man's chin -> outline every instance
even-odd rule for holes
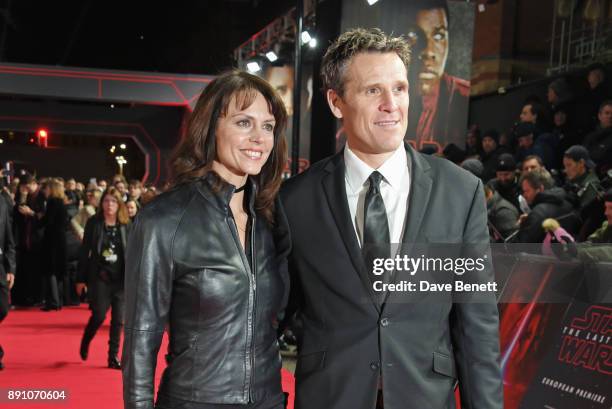
[[[437,78],[427,79],[420,79],[419,82],[419,91],[421,96],[426,96],[432,93],[439,81],[439,77],[435,77]]]

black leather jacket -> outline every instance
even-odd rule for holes
[[[286,259],[289,249],[286,223],[277,224],[273,232],[263,218],[257,217],[250,200],[252,225],[250,241],[253,263],[251,271],[228,206],[235,187],[225,183],[220,192],[215,193],[210,185],[215,176],[211,175],[180,186],[158,197],[139,213],[130,233],[126,258],[126,307],[123,358],[124,408],[153,408],[154,378],[157,357],[166,323],[169,327],[168,366],[163,375],[159,389],[160,394],[187,401],[222,404],[243,404],[260,401],[282,393],[280,376],[281,362],[276,336],[277,316],[285,306],[288,290]],[[250,182],[249,191],[254,192],[255,182]],[[277,201],[277,216],[282,212]]]
[[[97,214],[89,218],[86,224],[82,243],[79,252],[79,257],[77,271],[77,282],[81,282],[91,284],[94,280],[99,279],[100,268],[99,261],[102,251],[102,247],[104,239],[104,217]],[[119,224],[119,230],[123,249],[124,259],[125,257],[125,250],[127,246],[127,238],[129,226],[124,224]]]

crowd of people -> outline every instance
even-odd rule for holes
[[[3,199],[12,207],[11,218],[13,235],[16,247],[17,267],[15,284],[11,294],[12,304],[18,306],[37,306],[46,311],[58,310],[64,305],[79,305],[82,295],[76,293],[75,285],[79,279],[79,262],[87,221],[97,214],[102,214],[101,201],[104,192],[112,187],[116,190],[125,206],[130,219],[135,217],[140,207],[157,195],[155,186],[145,186],[138,180],[132,180],[128,183],[123,175],[116,175],[110,184],[104,179],[90,181],[87,186],[71,178],[66,180],[60,177],[38,178],[27,173],[13,178],[10,184],[2,188]]]
[[[87,360],[89,343],[104,320],[108,309],[112,306],[112,322],[111,341],[109,345],[109,367],[120,369],[117,353],[122,322],[123,260],[116,255],[117,250],[123,255],[128,226],[143,205],[158,194],[155,186],[145,186],[138,180],[127,181],[123,175],[116,175],[110,184],[104,179],[98,180],[92,179],[86,186],[72,178],[66,180],[60,177],[38,178],[23,171],[8,184],[5,177],[0,178],[3,225],[10,226],[1,236],[9,266],[8,296],[0,298],[10,300],[11,306],[28,307],[38,307],[43,311],[58,311],[64,306],[76,306],[85,300],[89,300],[92,316],[85,329],[80,352],[82,359]],[[102,263],[105,272],[112,271],[114,276],[100,277],[95,272]],[[0,349],[0,370],[2,354]],[[8,306],[0,310],[8,311]]]
[[[443,156],[470,171],[481,179],[485,185],[491,242],[530,243],[543,243],[546,238],[554,235],[555,225],[564,230],[565,241],[612,243],[612,229],[607,228],[612,219],[612,132],[612,101],[603,66],[596,63],[587,68],[584,82],[586,91],[580,93],[573,91],[569,81],[564,78],[557,78],[549,84],[546,102],[534,97],[528,98],[517,112],[517,122],[509,132],[502,133],[495,129],[481,131],[477,125],[472,125],[468,130],[465,149],[451,144],[444,149]],[[549,219],[555,219],[559,224],[543,223]]]

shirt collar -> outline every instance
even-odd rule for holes
[[[396,190],[401,190],[403,177],[408,171],[407,155],[403,143],[394,152],[378,169],[374,169],[357,157],[346,143],[344,153],[344,157],[346,168],[346,177],[350,190],[354,193],[359,193],[370,175],[373,171],[378,170],[384,178],[384,181]]]

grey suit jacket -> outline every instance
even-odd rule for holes
[[[291,233],[292,247],[289,263],[292,280],[292,305],[299,310],[304,326],[296,372],[296,409],[374,409],[378,387],[382,388],[385,409],[455,409],[454,386],[458,379],[463,409],[495,409],[503,407],[501,374],[499,363],[498,314],[494,293],[475,302],[457,303],[452,294],[441,295],[434,300],[404,298],[406,294],[388,293],[382,303],[373,291],[351,222],[345,191],[345,168],[341,152],[314,165],[304,173],[286,182],[280,192]],[[403,239],[405,251],[410,251],[412,243],[488,243],[487,215],[482,183],[476,178],[447,160],[423,155],[406,146],[411,166],[411,186]],[[482,278],[494,280],[490,268]]]

